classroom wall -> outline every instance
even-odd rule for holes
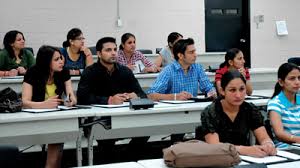
[[[76,27],[81,28],[86,38],[86,42],[88,46],[95,45],[98,39],[104,36],[112,36],[117,38],[119,44],[122,33],[130,32],[136,35],[137,43],[137,48],[148,48],[155,51],[155,48],[164,47],[167,43],[167,36],[170,32],[175,31],[181,32],[185,37],[193,37],[197,44],[198,51],[203,52],[205,48],[204,43],[204,0],[171,0],[119,0],[119,12],[123,25],[122,27],[116,27],[117,17],[117,0],[89,0],[85,1],[79,0],[28,0],[24,1],[14,0],[5,0],[5,3],[1,3],[0,10],[0,39],[2,40],[5,33],[9,30],[14,29],[18,29],[22,31],[26,37],[28,46],[32,46],[36,50],[42,44],[48,44],[60,46],[66,38],[67,33],[71,28]]]
[[[251,10],[251,51],[252,65],[255,67],[278,67],[281,63],[286,62],[289,57],[296,56],[300,56],[300,31],[299,12],[300,0],[290,0],[286,1],[278,0],[250,0]],[[287,24],[288,34],[287,36],[278,36],[276,32],[277,31],[275,22],[279,20],[285,20]],[[260,24],[257,29],[256,24],[254,22],[254,15],[264,15],[264,22]]]
[[[196,42],[197,53],[205,53],[205,41],[204,0],[119,0],[119,12],[123,25],[122,27],[116,27],[117,17],[117,0],[89,0],[85,1],[79,0],[28,0],[24,1],[16,0],[1,0],[0,13],[0,39],[1,43],[6,32],[13,29],[17,29],[23,32],[26,38],[26,42],[27,46],[33,47],[36,53],[37,49],[43,44],[60,46],[65,39],[68,30],[74,27],[78,27],[82,29],[86,38],[86,46],[94,46],[98,39],[104,36],[112,36],[117,38],[119,44],[121,34],[127,32],[131,32],[136,35],[137,41],[137,48],[148,48],[154,50],[158,47],[162,47],[166,45],[167,35],[172,31],[177,31],[182,33],[186,37],[193,37]],[[276,67],[286,60],[291,56],[296,56],[300,55],[299,49],[300,35],[297,9],[300,5],[300,1],[294,0],[285,1],[279,0],[250,0],[251,22],[251,49],[252,67]],[[289,33],[289,35],[281,37],[276,36],[275,20],[286,20]],[[257,27],[254,21],[254,15],[264,15],[264,22]]]

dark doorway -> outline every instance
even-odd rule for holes
[[[205,32],[206,48],[206,52],[224,52],[231,48],[238,48],[242,50],[244,54],[246,62],[246,66],[250,68],[250,61],[251,63],[250,54],[250,23],[249,4],[249,0],[205,0]]]

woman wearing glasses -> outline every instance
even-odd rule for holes
[[[93,62],[92,54],[88,47],[84,46],[84,41],[85,39],[82,32],[79,28],[73,28],[68,32],[67,36],[67,40],[63,42],[63,47],[61,50],[61,52],[65,59],[65,68],[69,70],[71,76],[72,75],[80,75],[83,70],[88,66],[94,63]]]

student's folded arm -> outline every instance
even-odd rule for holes
[[[250,80],[247,80],[246,83],[246,92],[248,96],[252,95],[253,89],[252,84]]]
[[[153,93],[149,93],[148,95],[148,99],[149,98],[155,101],[164,100],[175,100],[175,94],[167,94]]]

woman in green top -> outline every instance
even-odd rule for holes
[[[0,53],[0,77],[7,76],[12,76],[23,75],[25,74],[27,69],[31,67],[35,64],[35,60],[32,53],[29,51],[24,49],[25,44],[25,40],[24,36],[22,32],[16,30],[12,30],[12,31],[7,32],[3,40],[4,48]]]

